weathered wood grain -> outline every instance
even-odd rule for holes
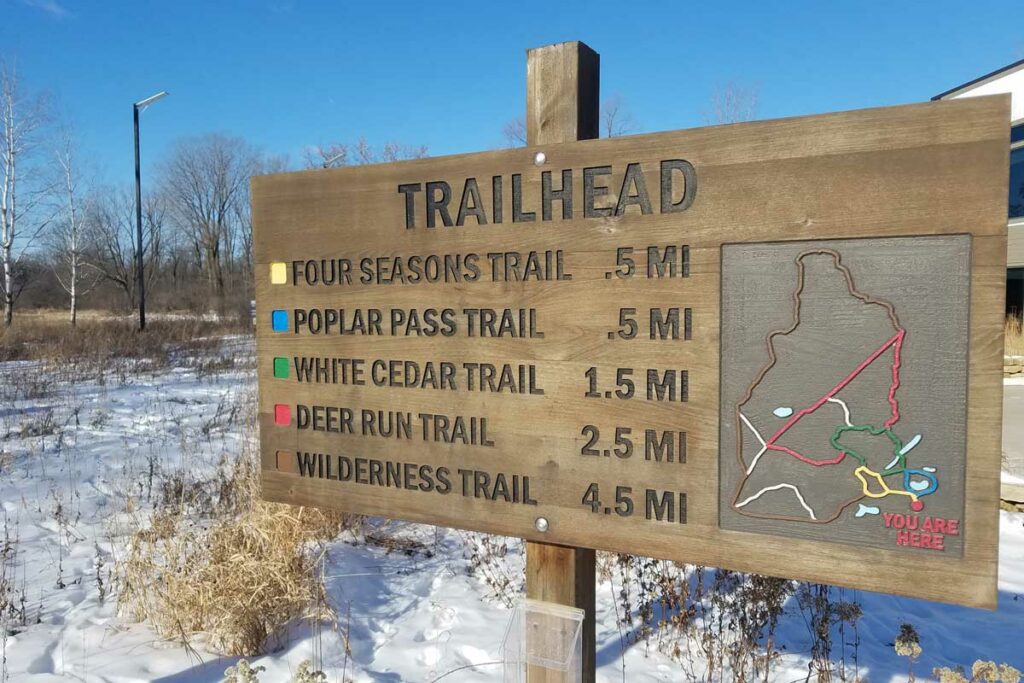
[[[600,89],[600,59],[598,54],[582,43],[568,42],[529,50],[527,57],[527,81],[526,124],[528,144],[533,145],[595,139],[599,137]],[[596,610],[595,589],[596,555],[592,549],[569,547],[526,541],[526,592],[528,598],[573,606],[584,610],[581,662],[583,683],[594,683],[596,672]],[[573,679],[536,667],[528,667],[528,680],[543,683]]]

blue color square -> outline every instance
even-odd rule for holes
[[[286,310],[274,310],[272,313],[272,329],[276,332],[285,332],[289,330],[288,315]]]

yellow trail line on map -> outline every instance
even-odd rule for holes
[[[883,498],[891,494],[904,495],[909,497],[914,501],[918,501],[918,496],[910,491],[890,489],[879,473],[870,469],[865,466],[861,466],[855,469],[854,474],[861,482],[864,495],[871,498]],[[883,493],[873,493],[869,490],[867,481],[864,475],[865,473],[875,479],[883,489]]]

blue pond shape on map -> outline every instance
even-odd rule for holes
[[[880,513],[880,509],[875,506],[867,506],[863,504],[859,504],[858,509],[855,515],[856,518],[860,518],[866,515],[877,515]]]
[[[904,469],[904,488],[914,493],[919,497],[929,495],[938,489],[938,478],[933,474],[923,469]],[[925,482],[918,479],[911,479],[912,476],[924,478]]]

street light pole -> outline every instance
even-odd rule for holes
[[[141,202],[141,182],[140,159],[139,126],[139,108],[137,104],[133,104],[134,132],[135,185],[136,195],[135,199],[136,205],[136,260],[138,301],[139,331],[145,331],[145,316],[144,267],[142,219]]]
[[[144,267],[144,254],[142,220],[141,193],[140,145],[139,126],[139,116],[141,111],[157,100],[167,95],[166,91],[162,91],[133,105],[134,143],[135,178],[136,228],[136,257],[139,327],[140,332],[145,330],[145,290]]]

